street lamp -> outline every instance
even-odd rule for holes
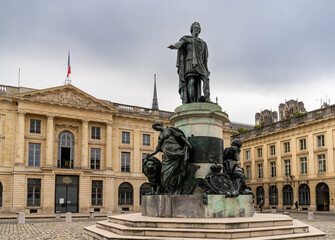
[[[294,180],[295,176],[288,173],[286,173],[286,180],[287,184],[290,183],[288,184],[293,185],[294,188],[295,185]]]

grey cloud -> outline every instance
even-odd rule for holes
[[[228,109],[240,108],[244,114],[233,113],[232,117],[241,122],[246,119],[245,115],[251,116],[261,108],[262,93],[270,93],[274,101],[282,101],[288,86],[296,88],[296,94],[303,97],[304,93],[299,85],[309,83],[312,88],[318,89],[317,80],[334,78],[335,50],[334,42],[335,36],[333,29],[335,22],[335,2],[331,0],[318,1],[314,0],[270,1],[266,0],[208,1],[162,1],[144,0],[140,1],[122,0],[48,1],[38,0],[16,1],[5,0],[0,2],[0,62],[4,63],[0,69],[5,84],[15,85],[17,77],[12,72],[18,66],[28,66],[33,69],[23,70],[26,86],[38,88],[50,72],[59,71],[56,75],[49,77],[51,87],[61,83],[65,74],[67,49],[71,47],[71,57],[73,69],[73,84],[97,97],[106,98],[112,101],[151,107],[153,74],[157,73],[160,108],[172,111],[180,102],[177,92],[178,81],[175,67],[176,51],[167,50],[168,45],[177,41],[183,35],[189,34],[190,23],[198,20],[203,28],[200,37],[206,41],[209,47],[209,66],[211,73],[211,86],[214,100],[216,95],[225,100],[223,104],[233,104],[223,108]],[[248,105],[227,100],[227,91],[233,91],[236,98],[243,94],[243,100],[248,91],[254,92],[255,105],[258,100],[257,109],[252,108]],[[95,87],[91,89],[92,81]],[[305,95],[306,100],[311,96]],[[56,68],[55,62],[59,62]]]

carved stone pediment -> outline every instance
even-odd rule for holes
[[[17,95],[20,99],[25,99],[35,101],[43,101],[57,104],[61,104],[91,108],[103,110],[112,110],[112,108],[103,102],[76,88],[70,85],[60,87],[47,90],[36,91],[24,94]]]

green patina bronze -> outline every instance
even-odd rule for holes
[[[167,127],[165,128],[161,122],[155,122],[153,125],[153,129],[161,132],[159,136],[158,144],[154,152],[147,155],[147,159],[159,152],[163,152],[163,156],[161,174],[161,181],[160,194],[171,194],[173,195],[188,194],[192,193],[196,185],[195,173],[198,168],[197,166],[189,164],[189,160],[190,150],[192,147],[181,130],[173,127]]]
[[[210,73],[207,66],[208,50],[206,42],[198,37],[201,31],[200,23],[194,22],[191,26],[191,36],[187,35],[182,37],[178,42],[174,44],[169,46],[168,48],[178,50],[177,59],[177,64],[179,79],[179,93],[183,104],[198,102],[209,102],[210,100],[209,77]],[[203,97],[201,94],[201,83],[203,83],[203,93]]]

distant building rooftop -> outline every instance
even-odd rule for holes
[[[310,112],[300,113],[296,116],[291,117],[272,124],[250,130],[239,134],[232,137],[234,139],[239,139],[244,140],[252,138],[256,138],[260,136],[271,134],[275,132],[284,131],[290,128],[305,124],[311,123],[318,120],[325,119],[330,117],[335,116],[335,105],[328,105]]]

